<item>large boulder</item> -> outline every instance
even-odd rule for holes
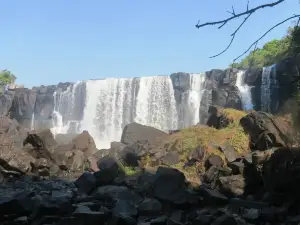
[[[139,123],[134,122],[125,126],[125,127],[122,134],[121,141],[122,143],[127,145],[131,145],[137,142],[143,141],[147,141],[150,145],[154,145],[168,136],[168,134],[158,129],[152,127],[139,124]]]
[[[97,151],[96,145],[93,138],[89,133],[88,131],[83,131],[83,132],[75,137],[72,141],[73,149],[76,149],[81,151],[87,154],[87,155],[91,155]]]
[[[26,138],[23,143],[24,146],[29,143],[30,144],[35,148],[39,150],[40,149],[46,149],[53,153],[54,149],[58,147],[58,145],[53,136],[53,135],[49,129],[46,129],[46,130],[30,132]]]
[[[290,142],[287,136],[283,132],[279,125],[276,121],[273,116],[264,112],[251,112],[240,120],[240,123],[246,133],[248,133],[250,137],[250,148],[253,150],[264,150],[269,149],[273,147],[280,147],[289,146]]]
[[[271,193],[279,193],[287,195],[293,196],[293,198],[300,197],[299,191],[300,183],[300,175],[299,177],[300,171],[299,167],[300,159],[300,148],[280,148],[273,153],[270,157],[263,165],[263,181],[266,189]]]
[[[217,129],[221,129],[226,127],[231,123],[234,121],[226,115],[220,107],[216,106],[210,106],[209,111],[209,116],[208,120],[206,124],[211,127],[213,127]]]

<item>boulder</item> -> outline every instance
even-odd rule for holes
[[[187,192],[187,186],[184,174],[179,171],[176,169],[171,168],[159,167],[156,173],[156,176],[153,185],[153,193],[155,198],[175,204],[185,204],[190,202],[195,199]]]
[[[206,124],[211,127],[213,127],[217,129],[221,129],[226,127],[231,123],[233,122],[228,116],[223,113],[222,108],[221,108],[217,106],[210,106],[209,109],[209,116],[208,120]]]
[[[264,112],[252,112],[240,119],[240,123],[246,133],[248,133],[250,137],[250,148],[253,150],[261,150],[261,151],[275,147],[282,147],[290,145],[288,137],[281,131],[279,123],[278,125],[273,116]]]
[[[155,145],[157,142],[162,140],[168,136],[168,134],[158,129],[148,126],[142,125],[138,123],[134,122],[129,124],[124,127],[121,139],[122,144],[131,145],[137,142],[142,141],[147,141],[151,145]]]
[[[97,163],[100,170],[94,173],[94,175],[96,179],[96,183],[99,185],[105,185],[112,184],[112,183],[118,176],[123,175],[124,175],[124,168],[120,162],[119,163],[118,159],[112,156],[104,156],[103,158],[99,159],[99,161]]]
[[[97,151],[97,149],[93,138],[89,133],[88,131],[83,131],[83,132],[75,137],[72,141],[73,149],[76,149],[81,151],[87,154],[87,155],[91,155]]]
[[[231,175],[233,176],[220,177],[218,181],[218,186],[221,192],[226,194],[227,195],[236,197],[241,196],[244,194],[246,185],[244,177],[241,175]]]
[[[25,144],[30,144],[36,149],[46,149],[53,153],[54,149],[58,147],[58,145],[53,136],[53,135],[49,129],[45,129],[47,130],[37,131],[33,131],[29,133],[23,142],[23,146],[27,145]]]
[[[300,159],[300,148],[280,148],[273,153],[268,160],[264,162],[263,169],[263,181],[266,189],[271,193],[279,193],[291,196],[296,199],[300,197],[299,193],[300,181],[300,175],[299,177],[300,171],[299,167]]]
[[[205,162],[204,165],[205,165],[205,169],[207,170],[211,169],[209,168],[213,166],[219,167],[221,167],[224,165],[224,161],[223,160],[220,156],[213,154],[209,156],[208,157]]]

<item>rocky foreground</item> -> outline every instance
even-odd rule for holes
[[[234,110],[211,107],[207,126],[199,125],[167,134],[154,128],[132,123],[125,127],[120,142],[113,142],[110,149],[97,150],[94,141],[87,131],[75,136],[71,135],[61,136],[55,139],[49,130],[29,131],[21,127],[17,122],[6,117],[1,118],[0,128],[1,136],[0,163],[0,224],[11,225],[44,225],[48,224],[67,225],[133,224],[148,225],[175,225],[188,224],[192,225],[293,224],[300,224],[300,149],[292,146],[295,138],[289,123],[286,119],[259,112],[242,112]]]

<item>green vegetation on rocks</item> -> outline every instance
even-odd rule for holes
[[[258,48],[255,52],[253,51],[240,62],[232,64],[233,68],[246,69],[252,67],[260,67],[269,66],[278,62],[288,57],[293,56],[300,52],[300,27],[293,27],[295,28],[289,27],[287,34],[283,38],[279,40],[275,39],[266,43],[262,48]]]

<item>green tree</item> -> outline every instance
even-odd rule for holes
[[[0,71],[0,85],[3,85],[10,84],[16,77],[12,74],[13,73],[7,70],[4,70]]]
[[[250,67],[260,67],[269,66],[278,62],[283,59],[289,57],[293,57],[300,53],[300,27],[289,27],[288,31],[286,36],[279,40],[275,39],[266,43],[262,48],[257,49],[253,51],[247,56],[238,63],[231,64],[232,67],[242,69],[246,69]]]

